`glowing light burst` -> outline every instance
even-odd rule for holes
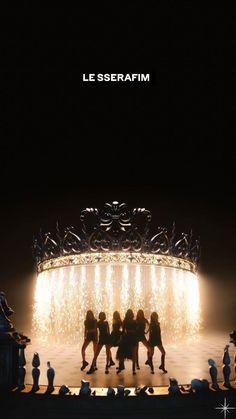
[[[135,282],[134,293],[135,297],[134,302],[134,306],[137,310],[140,309],[144,309],[144,302],[142,297],[144,293],[142,293],[141,274],[141,267],[140,265],[136,265],[135,268],[135,276],[134,274]]]
[[[163,327],[164,325],[164,330],[167,322],[170,322],[170,316],[168,321],[168,317],[166,314],[166,310],[169,314],[169,310],[167,310],[167,309],[169,297],[167,294],[166,285],[166,275],[165,268],[161,267],[163,268],[157,270],[157,276],[159,277],[158,298],[158,303],[157,310],[153,311],[157,311],[160,317]]]
[[[151,303],[153,307],[158,306],[158,284],[157,277],[156,268],[153,264],[150,268],[150,277],[151,287],[152,293],[150,297],[151,299]]]
[[[227,413],[230,413],[230,410],[235,410],[236,408],[234,407],[230,407],[230,404],[227,404],[227,401],[225,397],[224,400],[224,404],[220,404],[222,405],[219,407],[215,407],[216,410],[220,410],[221,411],[219,412],[224,414],[224,419],[228,418],[227,417]]]
[[[95,267],[94,280],[95,302],[94,307],[102,307],[102,299],[103,295],[101,292],[101,286],[102,288],[101,279],[101,269],[99,264],[98,263]]]
[[[113,312],[112,311],[114,307],[114,299],[113,280],[112,282],[113,276],[113,268],[111,264],[109,264],[108,266],[107,264],[105,275],[105,302],[104,309],[108,318],[109,319],[113,318],[112,317]]]
[[[121,297],[120,310],[122,315],[124,315],[125,310],[129,305],[129,273],[127,264],[124,264],[122,268],[121,293]],[[119,288],[117,290],[119,293]]]
[[[100,311],[105,311],[107,318],[111,323],[113,311],[118,310],[123,317],[128,308],[132,308],[136,314],[139,308],[143,308],[148,319],[152,311],[158,312],[162,328],[163,337],[168,341],[173,342],[186,337],[196,338],[199,332],[201,321],[199,286],[198,278],[194,273],[173,267],[168,268],[163,266],[120,263],[98,263],[83,265],[62,267],[44,271],[37,276],[34,298],[33,327],[34,336],[46,341],[54,341],[77,342],[83,338],[84,320],[87,310],[92,309],[96,317]]]

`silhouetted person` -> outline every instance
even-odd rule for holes
[[[82,361],[83,359],[81,370],[84,370],[88,364],[88,363],[85,358],[85,352],[87,347],[92,341],[93,345],[94,356],[96,351],[97,345],[98,336],[97,331],[97,321],[94,316],[93,312],[91,310],[87,311],[86,318],[84,322],[85,329],[84,330],[84,342],[81,350],[82,356]]]
[[[150,323],[150,330],[149,339],[150,351],[148,361],[146,361],[146,364],[149,364],[151,368],[152,373],[154,373],[153,361],[154,349],[156,345],[159,350],[160,350],[161,354],[161,364],[158,369],[162,370],[165,374],[167,371],[165,368],[165,355],[166,353],[162,343],[161,334],[161,330],[158,315],[155,311],[151,314]]]
[[[138,343],[137,344],[137,348],[136,361],[137,369],[140,369],[139,364],[138,349],[139,351],[139,342],[142,342],[145,347],[147,348],[149,354],[150,350],[150,346],[146,338],[145,334],[147,334],[149,330],[149,323],[147,319],[146,319],[144,315],[144,311],[140,309],[141,310],[138,310],[136,318],[137,330],[137,339]],[[146,329],[147,327],[147,331]]]
[[[112,325],[112,329],[110,337],[110,348],[114,347],[118,347],[119,345],[122,333],[122,321],[120,315],[121,314],[117,311],[116,310],[113,314]],[[110,362],[109,366],[111,366],[115,365],[115,363],[112,359],[112,356],[110,352]]]
[[[134,313],[130,308],[126,313],[123,323],[123,331],[121,341],[118,348],[116,357],[119,361],[119,367],[116,373],[120,373],[124,368],[124,359],[132,359],[132,368],[133,374],[136,374],[135,369],[136,364],[137,344],[137,324],[134,318]]]
[[[100,312],[99,315],[99,320],[97,323],[97,327],[99,331],[99,338],[97,346],[93,360],[90,368],[87,374],[91,374],[95,371],[96,367],[96,361],[99,354],[103,346],[105,345],[106,349],[106,364],[105,373],[108,374],[109,372],[108,367],[109,369],[110,359],[110,336],[109,325],[107,321],[106,320],[106,316],[104,312]]]

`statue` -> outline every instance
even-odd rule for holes
[[[59,391],[59,395],[64,396],[67,394],[70,394],[71,392],[68,386],[64,384],[60,387]]]
[[[168,391],[169,395],[173,396],[177,396],[181,395],[181,393],[178,382],[174,377],[170,377],[169,380],[169,384]]]
[[[53,368],[52,369],[51,364],[49,360],[47,363],[48,370],[47,371],[47,375],[48,383],[47,390],[46,392],[51,394],[54,390],[54,384],[55,372]]]
[[[115,396],[115,392],[114,388],[113,388],[109,386],[107,392],[107,396],[110,397],[114,397]]]
[[[217,375],[218,373],[215,361],[214,360],[210,358],[209,360],[208,358],[209,372],[211,377],[212,383],[212,388],[215,390],[219,390],[219,386],[217,382]]]
[[[148,386],[141,386],[143,387],[139,387],[135,388],[135,392],[136,396],[147,396],[148,394],[147,395],[146,391],[148,388]]]
[[[8,316],[12,315],[15,312],[8,306],[5,294],[2,290],[0,293],[0,334],[2,331],[2,333],[14,331],[13,325],[9,319]]]
[[[235,330],[233,331],[229,334],[230,338],[230,343],[233,343],[236,348],[236,330]],[[236,353],[235,351],[234,358],[234,365],[235,377],[236,375]],[[236,380],[235,378],[235,382],[236,384]]]
[[[79,396],[84,396],[82,397],[88,396],[92,395],[91,394],[90,382],[85,380],[81,380],[81,388],[79,394]]]
[[[32,392],[36,392],[38,391],[40,387],[39,388],[39,383],[40,369],[38,368],[40,365],[40,361],[39,354],[36,352],[35,352],[33,357],[32,364],[33,367],[32,372],[33,381]]]
[[[24,384],[26,373],[26,368],[25,370],[26,361],[24,351],[25,347],[23,344],[22,347],[19,348],[19,357],[18,361],[19,365],[18,376],[18,390],[22,391],[25,387],[25,382]]]
[[[229,345],[226,345],[224,349],[223,358],[223,364],[222,368],[224,380],[223,386],[227,388],[231,388],[230,379],[231,370],[230,365],[230,360],[229,349]]]
[[[118,385],[117,390],[117,392],[116,396],[119,397],[124,397],[124,393],[125,387],[122,385]]]
[[[9,318],[14,312],[8,305],[5,294],[2,290],[0,293],[0,365],[0,380],[1,386],[8,389],[12,389],[18,387],[19,392],[25,388],[24,382],[26,373],[25,368],[26,361],[25,359],[24,350],[31,340],[26,336],[17,332],[14,328]]]
[[[195,393],[199,393],[209,391],[209,384],[208,380],[204,379],[198,379],[194,378],[196,379],[191,380],[191,390],[195,392]]]

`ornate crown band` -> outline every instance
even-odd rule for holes
[[[150,235],[151,212],[143,208],[134,208],[131,212],[125,203],[114,201],[110,204],[106,203],[101,211],[96,208],[87,208],[81,212],[80,218],[81,224],[80,230],[70,226],[62,229],[57,225],[54,233],[40,233],[39,237],[34,239],[33,246],[33,253],[39,272],[57,267],[72,265],[105,262],[122,263],[127,262],[152,264],[173,267],[195,271],[200,257],[200,249],[199,240],[193,240],[192,231],[188,234],[184,233],[177,237],[174,222],[171,231],[164,227],[158,227],[155,235]]]

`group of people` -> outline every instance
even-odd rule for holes
[[[113,315],[111,332],[104,312],[100,312],[97,320],[91,310],[87,311],[86,318],[84,322],[84,342],[82,348],[82,365],[81,370],[84,370],[89,364],[86,360],[86,349],[92,341],[94,356],[90,368],[86,374],[91,374],[95,372],[97,368],[96,363],[100,352],[104,345],[106,349],[106,362],[105,373],[108,374],[110,367],[116,365],[112,358],[111,347],[117,347],[116,359],[118,360],[117,375],[125,368],[124,360],[128,359],[132,360],[132,368],[133,374],[136,374],[136,368],[140,370],[139,363],[139,358],[138,354],[140,341],[146,347],[147,351],[147,359],[145,364],[150,366],[151,373],[154,373],[153,358],[155,345],[161,351],[161,362],[159,369],[166,373],[165,364],[165,350],[162,343],[160,325],[157,312],[153,312],[150,318],[150,322],[146,319],[143,310],[138,310],[136,317],[131,309],[128,309],[122,322],[119,311],[115,311]],[[149,332],[149,339],[145,338]]]

